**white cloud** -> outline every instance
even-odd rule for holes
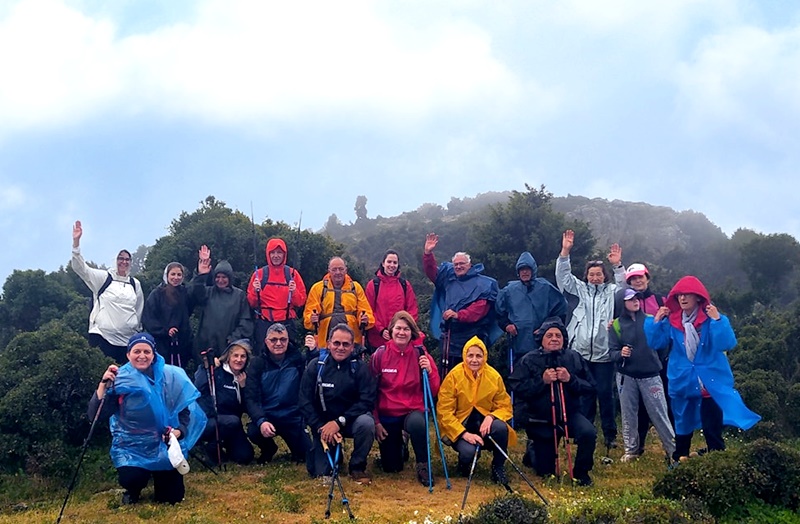
[[[712,135],[721,131],[735,131],[770,147],[794,145],[798,129],[797,122],[800,117],[800,26],[772,32],[757,27],[739,26],[722,33],[709,36],[700,44],[691,60],[678,67],[678,83],[683,114],[690,128],[699,135]]]
[[[93,19],[57,0],[20,0],[0,23],[0,47],[18,52],[1,54],[0,66],[7,80],[0,87],[0,131],[78,120],[114,105],[122,112],[150,112],[202,118],[222,122],[323,118],[331,114],[417,121],[438,112],[485,107],[489,114],[508,106],[529,90],[542,90],[529,82],[523,83],[493,55],[491,34],[465,19],[420,20],[404,25],[382,17],[372,2],[268,2],[207,0],[197,12],[194,20],[162,27],[148,33],[119,37],[111,20]],[[542,96],[542,104],[552,103],[552,97]]]

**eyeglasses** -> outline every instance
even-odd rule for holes
[[[353,346],[353,342],[352,342],[331,341],[330,340],[330,345],[334,347],[334,348],[338,348],[341,347],[347,349]]]
[[[131,258],[123,257],[117,257],[117,259],[116,260],[120,262],[130,262],[131,260]]]
[[[328,272],[329,271],[331,273],[341,273],[346,272],[347,268],[341,268],[335,267],[333,268],[329,268]]]
[[[588,262],[588,265],[593,267],[597,266],[601,266],[605,263],[601,260],[594,260]]]
[[[275,344],[279,343],[282,344],[286,344],[288,341],[288,337],[275,337],[267,339],[269,343]]]
[[[457,267],[463,267],[468,265],[468,263],[466,262],[456,262],[452,264],[454,265],[452,266]]]

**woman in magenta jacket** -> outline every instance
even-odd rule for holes
[[[393,250],[387,250],[380,266],[376,272],[376,277],[365,284],[365,294],[375,317],[375,325],[367,332],[367,343],[372,351],[385,344],[391,337],[389,325],[394,315],[399,311],[407,311],[416,322],[418,319],[418,306],[415,294],[410,282],[400,276],[399,254]]]

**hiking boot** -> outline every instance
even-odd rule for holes
[[[129,505],[137,503],[139,500],[139,494],[134,494],[128,491],[125,491],[122,496],[121,505]]]
[[[634,453],[625,453],[620,459],[621,462],[631,462],[637,460],[640,456]]]
[[[459,461],[457,467],[460,476],[465,477],[469,477],[471,466],[471,462],[465,462]]]
[[[573,481],[576,485],[586,487],[592,486],[593,482],[588,473],[584,473],[582,474],[576,474]]]
[[[535,451],[533,446],[530,441],[526,447],[526,451],[523,456],[522,461],[523,465],[530,468],[534,468],[535,458]]]
[[[264,445],[260,447],[260,455],[256,462],[260,465],[262,465],[266,463],[271,462],[274,456],[278,450],[278,446],[275,443],[273,439],[269,439]]]
[[[504,465],[492,465],[491,470],[491,481],[500,485],[504,486],[508,486],[508,481],[504,467]]]
[[[350,472],[351,480],[360,485],[369,485],[371,482],[371,477],[367,471],[361,470],[354,470]]]
[[[425,486],[429,486],[429,471],[426,463],[416,463],[416,473],[417,479],[421,484]],[[430,486],[435,485],[435,479],[431,474],[430,481]]]

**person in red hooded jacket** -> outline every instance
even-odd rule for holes
[[[280,322],[288,329],[291,347],[297,347],[296,308],[300,308],[305,304],[307,296],[305,284],[298,270],[287,265],[287,246],[282,238],[273,238],[268,241],[266,248],[267,264],[254,272],[247,289],[248,304],[254,309],[255,320],[255,339],[254,350],[257,356],[265,354],[266,349],[264,343],[266,332],[270,325]]]
[[[725,353],[734,349],[737,344],[736,336],[727,317],[719,312],[702,282],[694,276],[685,276],[677,282],[654,317],[647,317],[644,326],[648,344],[655,350],[670,347],[667,371],[670,385],[669,392],[675,424],[675,438],[676,450],[673,456],[674,461],[689,456],[693,431],[702,428],[708,451],[724,450],[723,427],[729,425],[748,430],[762,418],[747,408],[734,385],[734,376]]]
[[[398,252],[390,249],[386,251],[380,266],[375,273],[376,277],[366,283],[365,290],[366,298],[372,309],[375,319],[374,326],[367,333],[367,345],[373,351],[379,347],[384,345],[392,338],[389,326],[395,314],[400,311],[406,311],[414,320],[418,322],[418,306],[416,296],[412,285],[400,275],[400,265]]]

